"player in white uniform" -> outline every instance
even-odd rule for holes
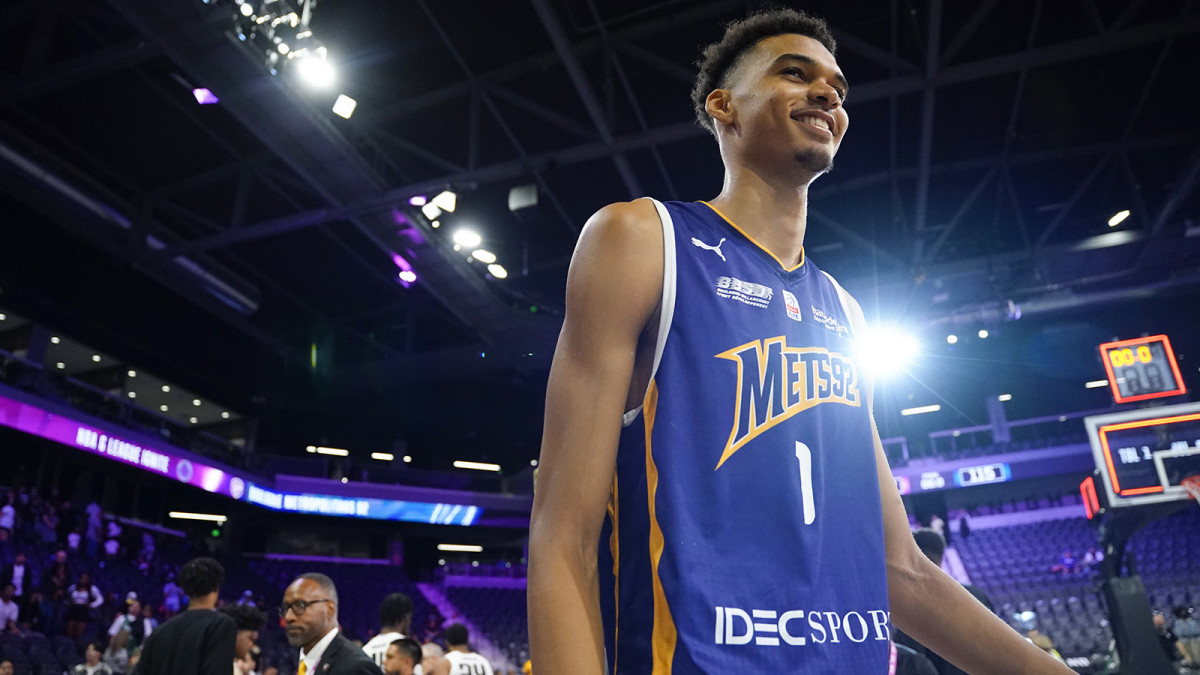
[[[413,610],[413,604],[410,598],[403,593],[395,592],[386,596],[380,605],[380,613],[381,631],[363,646],[363,650],[383,669],[387,651],[391,643],[404,637],[410,633]],[[417,673],[422,673],[418,668]]]
[[[435,671],[435,675],[494,675],[492,667],[486,658],[470,650],[468,643],[468,629],[461,624],[453,624],[446,629],[445,637],[448,650]]]

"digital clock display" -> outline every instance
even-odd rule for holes
[[[963,467],[956,470],[954,478],[955,484],[962,487],[1010,481],[1012,473],[1009,465],[1005,463],[994,463],[980,466]]]
[[[1099,347],[1114,398],[1117,403],[1131,402],[1177,395],[1186,392],[1175,357],[1168,339],[1165,335],[1106,343]]]

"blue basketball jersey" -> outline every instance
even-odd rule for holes
[[[655,202],[663,227],[665,249],[663,295],[653,373],[641,408],[625,414],[599,568],[609,672],[621,674],[752,673],[870,674],[887,672],[889,638],[883,527],[866,387],[853,351],[855,330],[862,330],[862,312],[852,298],[808,259],[790,270],[707,203]]]

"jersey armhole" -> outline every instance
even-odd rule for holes
[[[672,217],[663,203],[650,197],[659,215],[662,228],[664,251],[661,308],[652,367],[648,383],[653,381],[659,367],[673,317],[676,293],[676,260],[675,233]],[[624,413],[622,417],[622,426],[627,427],[635,421],[643,409],[641,405]]]

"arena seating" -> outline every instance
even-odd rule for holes
[[[967,541],[955,540],[954,545],[973,583],[990,595],[1000,616],[1011,622],[1016,612],[1036,611],[1038,629],[1052,638],[1063,656],[1086,656],[1107,651],[1111,635],[1099,592],[1099,580],[1092,570],[1066,574],[1050,571],[1060,555],[1070,549],[1078,558],[1090,547],[1097,546],[1097,534],[1082,517],[973,531]],[[1165,611],[1178,604],[1191,605],[1200,600],[1200,509],[1194,507],[1152,523],[1133,537],[1128,548],[1148,590],[1151,607]]]
[[[497,588],[461,588],[451,587],[446,589],[446,595],[474,625],[479,626],[495,646],[502,650],[511,662],[521,664],[528,653],[528,628],[525,589]]]

